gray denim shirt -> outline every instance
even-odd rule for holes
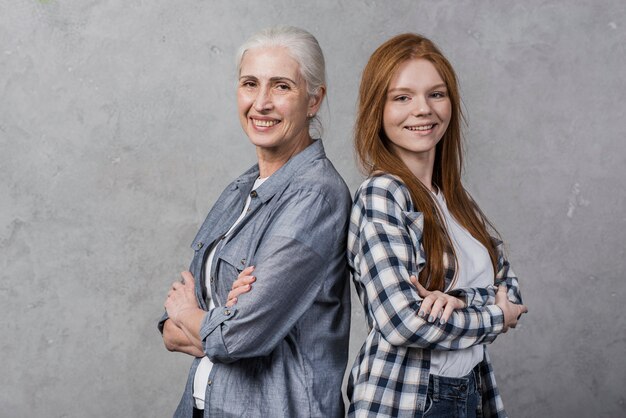
[[[227,187],[209,213],[192,244],[195,253],[190,269],[196,280],[196,296],[202,309],[207,310],[200,331],[205,353],[214,364],[207,384],[205,417],[343,417],[344,413],[341,385],[347,360],[350,319],[349,278],[345,254],[347,230],[351,200],[347,186],[325,155],[321,139],[292,158],[253,192],[252,186],[259,173],[258,166],[252,167]],[[237,304],[231,308],[223,307],[233,282],[241,270],[253,264],[255,281],[250,292],[239,296]],[[194,359],[184,393],[174,417],[192,417],[193,397],[193,378],[200,359]],[[210,281],[216,308],[208,310],[208,291],[202,291],[205,258],[213,245],[217,245]],[[222,238],[241,213],[249,193],[252,198],[247,215],[226,238]]]

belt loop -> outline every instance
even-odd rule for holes
[[[439,400],[439,376],[435,375],[431,375],[431,376],[433,380],[433,397],[432,395],[433,400]]]
[[[480,364],[478,364],[475,368],[474,366],[473,372],[475,380],[476,388],[479,391],[481,391],[482,387],[481,377],[480,370]]]

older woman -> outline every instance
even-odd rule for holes
[[[278,27],[262,31],[252,37],[239,49],[237,98],[240,120],[244,131],[256,149],[258,163],[235,180],[226,188],[209,213],[192,244],[195,253],[189,271],[181,273],[182,279],[172,284],[165,303],[166,314],[159,324],[167,349],[195,356],[182,399],[174,417],[217,416],[276,417],[344,416],[341,383],[347,359],[350,316],[348,273],[345,257],[346,233],[350,207],[348,188],[325,155],[322,141],[311,137],[310,128],[325,96],[325,70],[323,54],[315,38],[306,31],[292,27]]]

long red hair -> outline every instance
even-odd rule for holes
[[[445,274],[444,257],[447,251],[454,254],[454,250],[435,201],[431,193],[403,162],[389,147],[389,141],[383,129],[383,112],[391,79],[401,64],[410,59],[426,59],[433,64],[446,85],[451,103],[451,117],[448,128],[437,145],[432,180],[433,184],[443,193],[449,210],[456,220],[487,248],[495,271],[497,264],[497,252],[488,229],[497,234],[492,225],[462,185],[461,178],[463,159],[461,124],[463,118],[456,75],[451,65],[432,41],[422,36],[408,33],[396,36],[383,44],[372,54],[362,74],[355,131],[355,148],[362,168],[368,176],[380,171],[390,173],[400,178],[408,188],[414,205],[424,216],[423,244],[426,255],[426,264],[419,276],[420,283],[430,290],[444,290]],[[456,256],[450,262],[456,263]]]

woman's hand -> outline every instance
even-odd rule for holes
[[[180,315],[184,312],[193,309],[197,310],[199,307],[196,300],[195,291],[195,284],[193,276],[188,270],[181,273],[181,281],[177,281],[173,283],[164,305],[170,319],[179,327],[181,326],[180,321]]]
[[[227,307],[231,307],[237,303],[237,297],[242,294],[251,291],[251,284],[257,279],[250,274],[254,271],[254,266],[249,266],[241,272],[238,276],[237,280],[233,283],[232,288],[228,295],[228,299],[226,305]]]
[[[521,315],[528,312],[527,306],[513,303],[507,298],[507,289],[505,285],[499,285],[496,294],[495,302],[496,306],[500,307],[504,315],[504,324],[503,333],[507,332],[509,328],[515,328]]]
[[[419,282],[416,276],[411,276],[410,279],[416,288],[420,297],[423,297],[418,315],[424,319],[428,315],[427,321],[433,323],[438,317],[441,325],[445,324],[455,309],[462,309],[466,307],[466,303],[460,299],[437,290],[433,291],[430,291],[424,288]]]

